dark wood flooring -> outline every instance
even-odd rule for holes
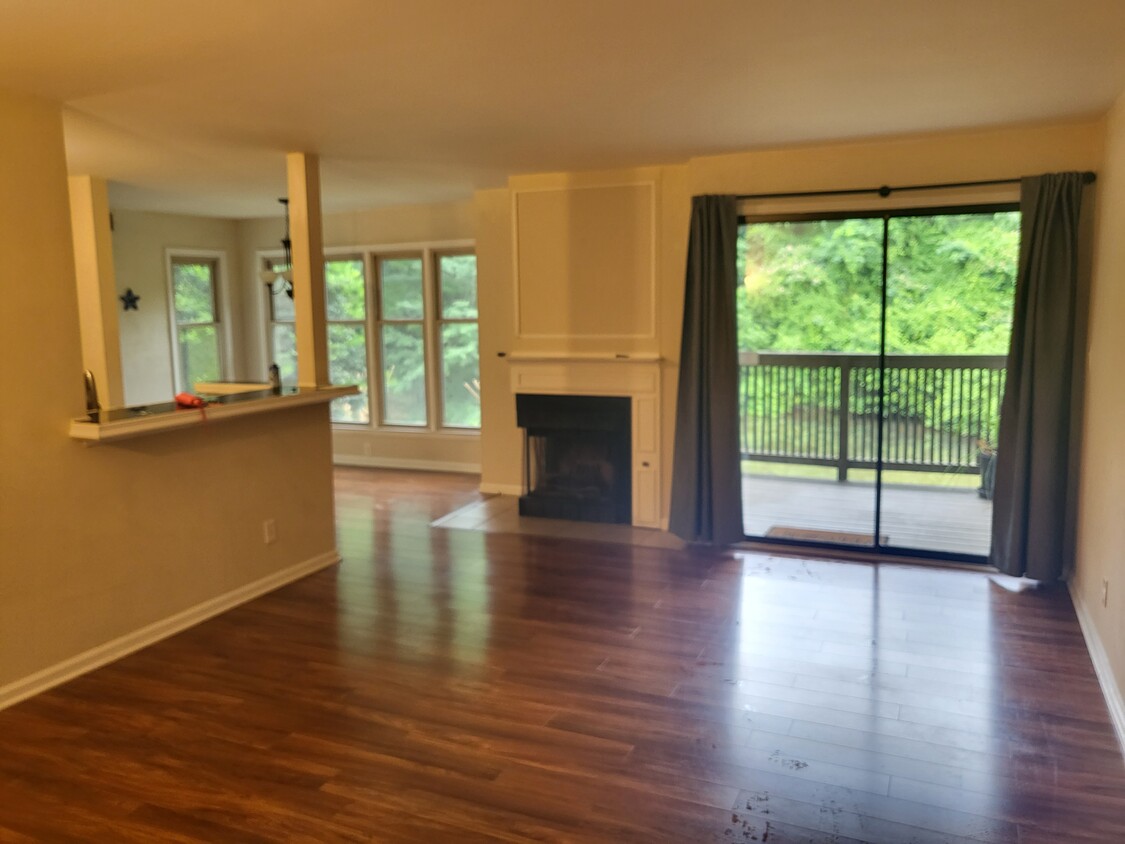
[[[978,572],[804,560],[731,552],[682,551],[427,527],[430,520],[478,498],[473,477],[340,469],[337,508],[343,563],[0,713],[0,841],[192,842],[327,841],[440,842],[551,841],[590,842],[994,842],[1125,842],[1125,767],[1070,603],[1063,590],[1009,594]]]

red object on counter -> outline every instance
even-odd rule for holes
[[[186,392],[183,392],[176,395],[174,398],[176,405],[181,408],[202,408],[208,404],[203,398]]]

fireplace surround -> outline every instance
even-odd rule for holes
[[[554,354],[514,352],[508,355],[511,390],[516,400],[524,394],[582,397],[613,397],[627,400],[629,409],[629,437],[630,517],[624,521],[636,527],[667,528],[661,512],[662,463],[661,456],[661,362],[657,356]],[[523,436],[511,446],[524,450]]]

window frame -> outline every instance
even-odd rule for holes
[[[442,392],[440,317],[440,279],[437,268],[441,255],[476,254],[476,242],[471,239],[327,247],[323,249],[324,260],[363,257],[365,274],[369,423],[332,422],[333,427],[352,432],[390,433],[421,436],[480,436],[480,427],[448,426],[443,424],[444,411]],[[384,413],[381,327],[385,322],[392,324],[422,323],[425,373],[426,422],[422,425],[386,423]],[[380,258],[421,258],[422,265],[423,316],[421,320],[382,320],[381,281],[378,267]],[[259,323],[264,329],[260,346],[267,368],[273,357],[273,328],[275,324],[294,325],[290,320],[274,320],[269,291],[265,289],[260,300],[262,309]],[[258,278],[258,271],[282,257],[280,250],[257,250],[254,283],[266,287]],[[445,322],[476,322],[478,326],[478,366],[479,362],[479,283],[477,320],[449,320]]]
[[[209,326],[215,327],[219,366],[219,381],[228,379],[233,369],[231,357],[231,326],[226,267],[226,251],[191,248],[165,248],[165,285],[172,387],[175,393],[194,391],[194,385],[181,382],[182,362],[179,349],[179,333],[182,328]],[[190,264],[195,263],[211,263],[212,269],[213,322],[180,323],[176,315],[174,269],[177,264]]]
[[[379,405],[375,427],[381,430],[426,431],[433,429],[433,412],[434,404],[431,386],[431,357],[430,346],[432,342],[430,322],[432,299],[425,250],[399,249],[370,252],[373,271],[373,283],[375,307],[371,321],[376,340],[374,344],[378,387]],[[420,325],[422,336],[423,360],[423,392],[425,404],[425,421],[420,424],[388,422],[386,418],[385,383],[384,368],[382,364],[383,330],[387,325],[396,326]],[[383,313],[383,284],[382,263],[389,260],[418,260],[421,270],[422,313],[421,318],[407,319],[387,319]]]
[[[260,272],[264,270],[274,271],[273,263],[284,262],[284,253],[279,250],[258,251],[253,280],[260,290],[262,312],[261,314],[265,329],[261,344],[262,356],[262,380],[264,381],[271,365],[276,362],[273,345],[274,325],[291,325],[295,332],[295,320],[274,320],[273,297],[285,295],[283,291],[273,294],[271,286],[261,280]]]
[[[325,265],[334,261],[358,261],[362,264],[364,295],[364,315],[362,319],[331,319],[325,312],[326,342],[329,328],[333,325],[357,325],[363,327],[365,345],[364,358],[367,375],[367,390],[368,422],[351,422],[332,420],[331,424],[349,430],[355,430],[369,428],[375,418],[372,390],[373,357],[371,337],[372,268],[371,256],[363,251],[327,249],[323,252]],[[327,267],[325,267],[325,281],[327,297]],[[331,360],[329,356],[329,369],[331,369]]]
[[[432,352],[435,370],[433,379],[436,392],[435,406],[438,412],[437,425],[443,431],[458,431],[479,432],[480,426],[449,425],[445,422],[446,410],[444,387],[444,356],[443,329],[445,325],[460,324],[474,324],[477,328],[477,343],[478,355],[477,360],[478,376],[480,371],[479,294],[479,286],[475,273],[474,280],[477,308],[477,315],[472,318],[447,318],[443,316],[440,261],[445,257],[472,256],[476,260],[476,250],[472,247],[467,248],[447,248],[431,250],[430,259],[432,277],[432,297],[434,302],[433,325],[433,345]]]

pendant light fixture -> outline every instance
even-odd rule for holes
[[[285,232],[281,242],[284,253],[284,267],[278,270],[265,268],[260,271],[260,278],[266,284],[272,296],[284,291],[289,298],[293,299],[293,280],[289,212],[289,199],[284,197],[277,200],[285,207]],[[280,280],[284,282],[282,286],[275,288],[275,283]]]

